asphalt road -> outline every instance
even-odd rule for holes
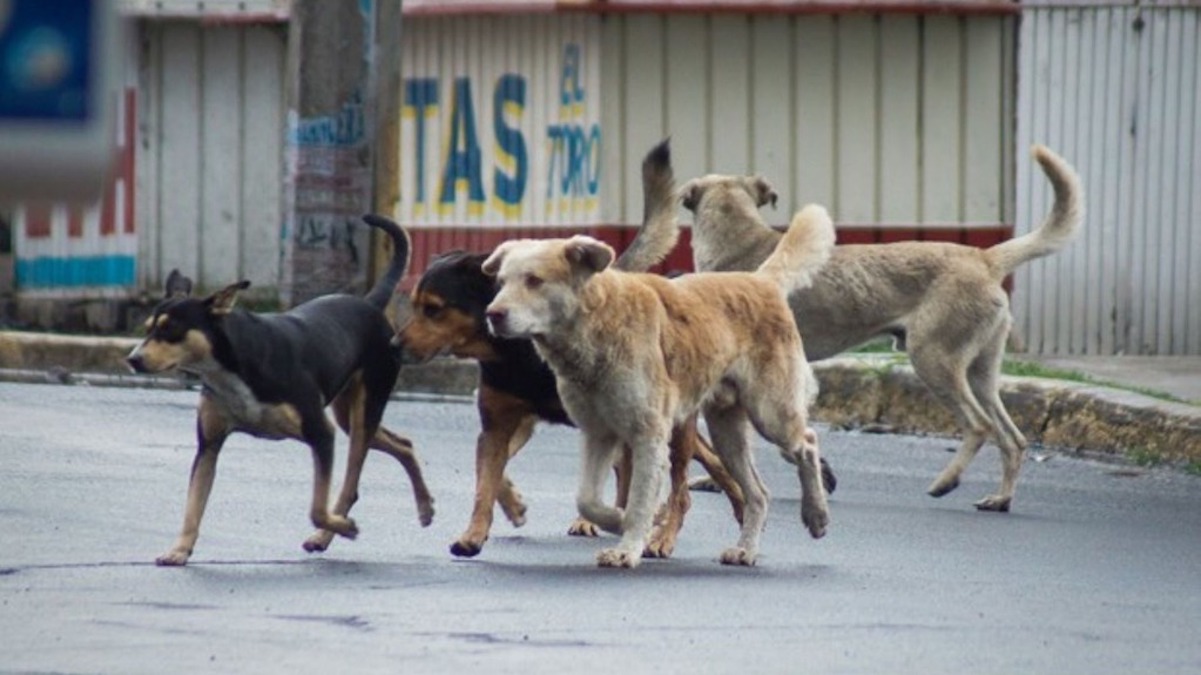
[[[798,488],[793,470],[763,445],[758,460],[774,496],[758,567],[722,568],[715,558],[737,535],[724,497],[698,493],[674,557],[628,571],[597,569],[593,557],[603,542],[563,535],[573,517],[578,434],[544,426],[510,468],[530,507],[527,526],[516,530],[500,517],[482,554],[474,560],[453,560],[447,547],[466,524],[473,487],[474,407],[462,403],[401,401],[391,404],[385,422],[417,441],[438,507],[433,526],[420,529],[404,472],[382,454],[369,459],[355,516],[362,534],[316,557],[303,552],[311,477],[309,453],[300,444],[233,437],[225,449],[195,555],[184,569],[155,568],[152,559],[169,546],[179,526],[193,448],[195,392],[0,383],[0,672],[109,673],[212,672],[355,672],[1022,673],[1197,673],[1201,667],[1201,478],[1164,469],[1140,470],[1034,450],[1044,461],[1027,461],[1012,514],[977,514],[970,503],[995,487],[997,451],[985,451],[958,491],[938,501],[924,495],[924,488],[949,456],[950,440],[821,431],[823,448],[841,478],[826,539],[811,541],[799,522]]]

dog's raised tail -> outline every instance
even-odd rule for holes
[[[828,261],[836,241],[836,235],[833,223],[826,209],[819,204],[808,204],[795,214],[788,228],[772,253],[758,268],[758,273],[769,275],[777,281],[786,294],[810,286],[816,274]]]
[[[1045,146],[1035,145],[1032,149],[1032,155],[1041,166],[1054,191],[1054,201],[1050,211],[1039,228],[1028,233],[989,248],[988,253],[993,265],[995,276],[1001,280],[1024,262],[1049,255],[1059,250],[1071,240],[1083,216],[1082,191],[1078,177],[1071,165]]]
[[[365,297],[368,302],[382,310],[386,308],[394,293],[397,285],[407,270],[410,254],[410,242],[407,232],[394,221],[378,215],[366,214],[361,219],[370,226],[386,232],[392,240],[393,244],[392,260],[384,273]]]
[[[674,174],[671,162],[670,139],[665,139],[649,151],[642,162],[642,174],[644,205],[643,221],[635,238],[614,263],[614,268],[634,272],[643,272],[662,261],[675,247],[679,234],[679,228],[676,222],[676,208]]]

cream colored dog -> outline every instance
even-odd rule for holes
[[[788,296],[804,341],[807,358],[817,362],[884,334],[894,335],[909,355],[914,371],[955,414],[965,439],[956,455],[927,490],[931,496],[940,497],[958,487],[961,475],[988,437],[995,438],[1003,453],[1003,475],[998,492],[975,503],[979,510],[1009,511],[1027,442],[1007,413],[998,394],[998,373],[1012,321],[1002,280],[1024,262],[1054,253],[1069,242],[1082,217],[1081,188],[1073,168],[1049,149],[1035,145],[1033,153],[1056,192],[1054,206],[1040,229],[986,249],[947,243],[923,242],[838,246],[809,287]],[[770,256],[781,236],[765,224],[757,208],[776,201],[776,194],[763,177],[711,175],[688,182],[680,190],[683,204],[696,214],[691,236],[695,264],[698,271],[752,270]],[[674,222],[663,221],[657,227],[678,227]]]
[[[622,537],[617,547],[599,552],[598,564],[605,567],[637,567],[662,497],[671,429],[702,410],[715,447],[746,498],[745,514],[738,543],[721,554],[722,564],[754,565],[769,498],[754,463],[747,432],[752,425],[798,467],[802,493],[800,517],[814,539],[825,535],[829,517],[826,496],[821,482],[816,435],[807,426],[807,408],[816,395],[816,385],[784,294],[809,284],[835,244],[833,225],[823,207],[811,205],[799,212],[778,247],[755,273],[691,274],[671,280],[656,275],[621,272],[610,268],[615,252],[606,244],[582,235],[570,239],[510,241],[499,246],[482,266],[486,273],[495,274],[500,288],[486,315],[492,331],[500,337],[529,337],[556,375],[563,404],[585,435],[577,503],[582,516]],[[628,506],[624,512],[601,501],[605,480],[623,443],[633,450],[633,467]]]

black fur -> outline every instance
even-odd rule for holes
[[[486,337],[498,358],[479,361],[481,383],[488,387],[513,396],[529,403],[538,417],[546,421],[559,424],[572,424],[560,402],[553,373],[537,354],[531,341],[523,339],[515,340],[495,337],[486,329],[485,310],[494,298],[496,291],[493,278],[483,274],[481,267],[488,254],[473,254],[457,251],[442,255],[431,263],[419,283],[417,293],[425,292],[442,298],[448,305],[471,316],[480,335]]]
[[[379,426],[401,365],[399,352],[390,344],[394,328],[384,312],[409,261],[409,237],[395,222],[368,215],[363,220],[390,235],[394,248],[392,260],[384,275],[365,296],[339,294],[320,297],[284,313],[254,313],[235,308],[237,293],[250,285],[243,280],[204,298],[186,297],[192,284],[175,272],[167,279],[167,298],[154,309],[146,339],[126,358],[131,369],[141,372],[159,372],[176,369],[198,375],[204,384],[197,419],[197,451],[190,480],[184,525],[174,547],[155,562],[161,565],[183,565],[191,555],[215,473],[217,456],[230,432],[242,432],[267,438],[298,438],[312,449],[316,483],[309,517],[321,531],[305,542],[306,551],[323,550],[334,533],[353,538],[359,530],[348,514],[355,500],[364,456],[370,446],[385,451],[402,462],[411,477],[424,525],[432,516],[432,503],[409,442]],[[329,512],[328,492],[334,458],[334,432],[325,415],[325,408],[332,405],[339,425],[353,436],[345,481],[333,513]]]

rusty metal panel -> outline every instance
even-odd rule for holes
[[[1194,195],[1201,182],[1201,47],[1201,6],[1080,4],[1028,8],[1022,20],[1019,48],[1020,87],[1017,144],[1021,150],[1038,141],[1054,148],[1076,165],[1086,191],[1086,216],[1078,238],[1064,253],[1022,267],[1015,275],[1014,309],[1018,332],[1029,350],[1044,353],[1129,354],[1200,354],[1201,345],[1201,238],[1194,232],[1201,219],[1201,201]],[[1017,222],[1019,234],[1039,225],[1052,196],[1040,172],[1027,161],[1018,161]]]

